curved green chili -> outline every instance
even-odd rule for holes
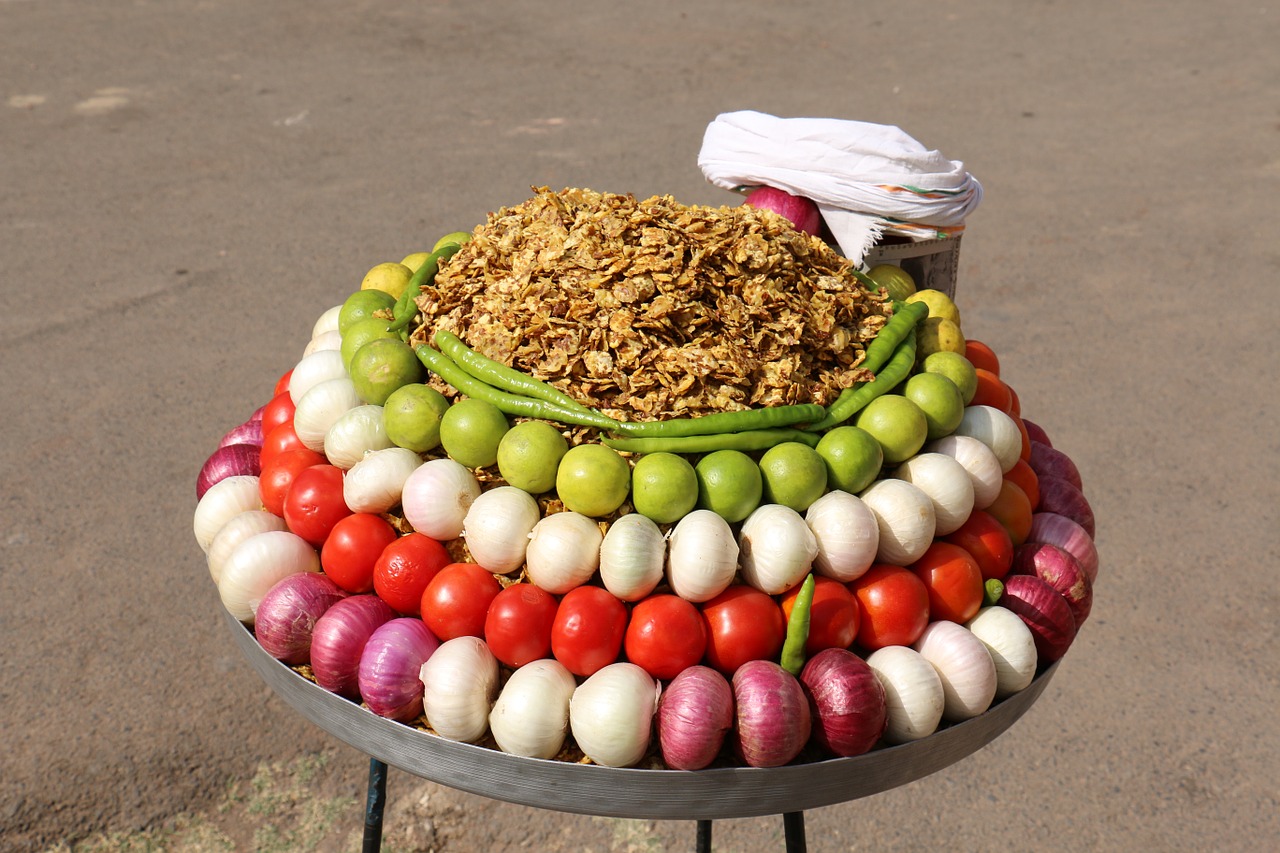
[[[768,449],[776,445],[791,441],[803,443],[811,447],[816,447],[820,437],[816,434],[785,427],[784,428],[747,430],[740,432],[690,436],[601,438],[604,444],[616,450],[644,454],[662,452],[681,454],[692,454],[707,453],[725,449],[731,449],[748,452]]]
[[[816,581],[813,574],[809,573],[802,585],[793,604],[792,610],[787,622],[786,636],[780,658],[780,665],[793,675],[798,676],[805,665],[805,648],[810,628],[810,615]]]
[[[817,404],[796,404],[714,413],[697,417],[672,419],[663,421],[636,421],[620,423],[617,431],[629,437],[641,438],[646,437],[662,438],[724,434],[789,426],[800,423],[811,423],[822,419],[826,414],[825,408]]]
[[[902,341],[893,356],[872,382],[863,383],[842,393],[829,409],[827,417],[808,429],[815,432],[828,429],[845,422],[876,398],[892,390],[908,377],[914,367],[917,346],[916,337],[912,334]]]
[[[440,351],[470,375],[498,389],[522,396],[543,400],[554,405],[573,411],[590,412],[590,409],[552,386],[514,368],[492,359],[468,347],[458,336],[442,328],[435,333],[435,342]]]
[[[417,312],[416,297],[420,294],[422,286],[428,286],[433,283],[440,264],[452,257],[462,246],[457,243],[447,243],[429,255],[411,278],[393,308],[393,320],[388,331],[400,331],[408,326]]]

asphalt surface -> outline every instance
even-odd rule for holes
[[[196,471],[224,431],[246,419],[299,357],[316,317],[355,287],[369,266],[413,252],[544,185],[672,196],[687,203],[729,203],[695,166],[703,128],[717,113],[737,109],[893,123],[970,168],[987,190],[963,240],[958,295],[967,333],[996,347],[1027,414],[1079,463],[1097,519],[1102,568],[1093,615],[1037,706],[989,748],[916,784],[806,815],[810,850],[1265,850],[1280,837],[1276,562],[1279,270],[1275,199],[1280,188],[1280,8],[1271,2],[795,3],[502,4],[493,2],[263,3],[235,0],[110,3],[0,0],[0,396],[6,406],[0,456],[0,849],[38,850],[132,843],[199,849],[193,825],[242,849],[267,849],[266,823],[284,848],[351,849],[361,814],[366,759],[299,717],[254,675],[231,642],[191,526]],[[399,849],[684,849],[692,846],[692,824],[576,817],[459,794],[394,772],[385,837]],[[244,793],[278,783],[300,800],[341,805],[314,839],[284,829],[319,825],[307,812],[244,808]],[[780,818],[717,823],[717,850],[780,849]]]

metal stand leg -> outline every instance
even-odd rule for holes
[[[363,837],[363,853],[378,853],[381,848],[381,841],[386,792],[387,765],[379,760],[371,758]]]
[[[696,845],[696,853],[711,853],[712,829],[712,820],[697,820]]]
[[[807,846],[806,842],[803,812],[790,812],[783,815],[785,839],[787,853],[806,853]]]

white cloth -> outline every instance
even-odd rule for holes
[[[843,253],[858,265],[887,229],[919,239],[961,231],[966,217],[982,199],[982,186],[959,162],[946,159],[938,151],[930,150],[897,127],[845,120],[818,118],[780,118],[752,110],[720,114],[707,128],[697,162],[709,182],[732,191],[765,185],[814,200]]]

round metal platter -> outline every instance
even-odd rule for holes
[[[371,757],[409,773],[463,791],[513,803],[566,812],[619,818],[712,820],[774,815],[823,807],[875,794],[927,776],[960,760],[988,744],[1020,718],[1041,695],[1058,666],[1055,662],[1038,675],[1029,687],[993,706],[979,717],[943,728],[923,740],[874,750],[864,755],[770,768],[716,768],[699,771],[625,769],[518,757],[485,747],[456,742],[378,716],[355,703],[324,690],[267,654],[246,627],[225,613],[236,642],[258,673],[282,699],[317,726]]]

